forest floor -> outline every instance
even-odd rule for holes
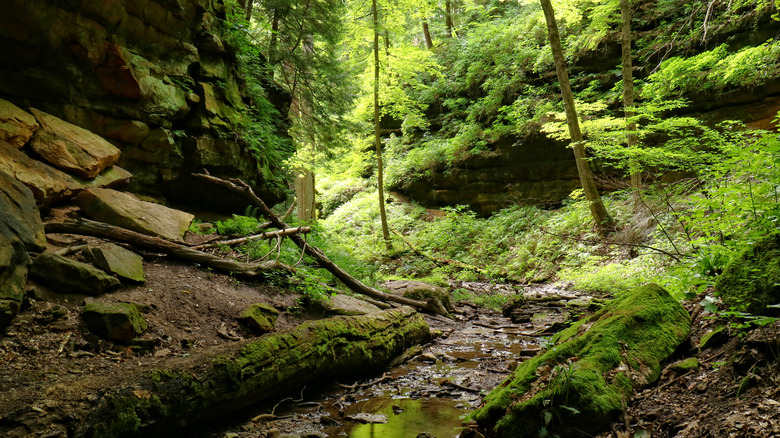
[[[198,351],[255,336],[236,322],[236,317],[251,303],[264,302],[283,310],[277,322],[277,330],[288,329],[307,319],[320,317],[298,306],[299,295],[266,283],[245,282],[227,275],[172,261],[161,255],[145,254],[146,283],[124,287],[98,298],[102,301],[138,303],[150,327],[143,337],[146,347],[132,348],[101,340],[87,330],[78,314],[85,301],[95,298],[55,294],[41,286],[32,285],[26,307],[0,337],[0,431],[9,437],[24,436],[28,426],[47,431],[46,436],[68,436],[62,412],[57,411],[58,386],[78,387],[82,376],[103,376],[109,385],[118,384],[148,370],[158,369],[171,359],[183,360]],[[696,309],[698,304],[688,303],[688,310],[696,316],[689,343],[680,348],[675,360],[697,356],[700,368],[680,373],[667,365],[658,383],[638,393],[626,409],[625,416],[599,437],[780,437],[780,328],[779,324],[730,332],[728,328],[714,337],[703,351],[696,349],[701,338],[721,322]],[[235,419],[234,425],[202,432],[203,436],[254,438],[272,436],[280,430],[300,436],[346,436],[343,428],[334,428],[365,393],[386,393],[402,386],[407,398],[452,399],[454,422],[480,402],[481,395],[501,381],[517,363],[536,351],[539,341],[528,341],[530,328],[516,330],[500,314],[463,303],[454,321],[433,317],[427,321],[443,334],[406,365],[405,377],[398,373],[373,385],[333,388],[317,397],[315,412],[291,411],[284,423],[279,418],[256,416],[262,409]],[[464,345],[473,341],[458,341],[458,336],[492,338],[498,343],[479,349],[481,357],[464,351]],[[99,388],[83,387],[81,404],[88,404],[99,392]],[[466,363],[465,372],[447,368],[449,363]],[[56,305],[67,310],[60,318],[52,318]],[[323,412],[323,399],[330,400],[331,413]],[[59,235],[62,244],[77,238]],[[431,371],[414,374],[413,369],[425,367]],[[14,423],[1,420],[13,412]],[[626,434],[626,418],[634,435]],[[539,322],[550,326],[554,321]]]

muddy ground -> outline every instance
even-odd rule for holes
[[[108,302],[127,301],[140,304],[150,327],[141,346],[131,347],[114,344],[91,335],[78,315],[88,297],[55,294],[43,287],[31,283],[28,301],[20,315],[0,335],[0,432],[8,436],[26,436],[23,424],[2,421],[3,414],[16,411],[28,424],[45,423],[45,432],[36,436],[69,436],[63,420],[50,410],[59,394],[50,388],[78,386],[83,375],[103,376],[105,385],[119,384],[142,371],[158,368],[170,358],[184,358],[205,348],[255,336],[237,323],[236,317],[247,305],[258,302],[270,303],[282,312],[276,326],[281,330],[318,316],[299,305],[299,296],[286,288],[259,282],[248,282],[223,274],[176,262],[159,254],[145,254],[146,284],[126,286],[97,298]],[[330,382],[240,414],[222,424],[187,432],[189,436],[266,437],[286,433],[302,436],[369,436],[357,426],[367,419],[352,416],[377,412],[388,417],[387,425],[394,418],[425,418],[421,427],[387,429],[383,437],[456,436],[461,417],[479,403],[483,395],[507,376],[517,364],[543,347],[550,328],[560,327],[563,312],[528,309],[529,321],[514,323],[497,313],[462,302],[453,321],[431,316],[428,323],[442,335],[407,362],[368,382]],[[699,339],[721,322],[691,303],[686,306],[696,317],[690,342],[681,348],[675,359],[698,356],[700,368],[679,373],[668,366],[658,384],[637,394],[620,419],[600,437],[626,437],[626,418],[634,436],[673,437],[780,437],[780,352],[778,324],[747,330],[725,329],[704,351],[698,351]],[[514,293],[512,288],[500,289],[465,285],[477,293]],[[60,245],[84,238],[53,236],[53,243]],[[96,392],[100,388],[83,388],[84,395]],[[581,312],[566,312],[567,317],[575,317]],[[445,423],[445,431],[433,426]]]

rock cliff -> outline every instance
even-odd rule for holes
[[[215,189],[201,187],[189,175],[205,168],[214,175],[240,178],[248,183],[270,203],[278,202],[283,194],[262,178],[260,167],[274,165],[249,152],[237,139],[236,131],[246,112],[233,51],[225,41],[225,6],[221,0],[122,0],[84,1],[4,0],[0,6],[0,97],[27,111],[36,108],[104,138],[122,151],[117,164],[134,175],[130,190],[175,203],[225,211],[242,210],[246,206]],[[18,121],[18,132],[34,131],[34,119]],[[284,110],[285,96],[268,96]],[[23,148],[22,152],[35,156],[44,154]],[[7,138],[8,143],[18,142],[18,138]]]

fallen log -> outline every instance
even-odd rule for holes
[[[80,419],[75,437],[130,436],[145,436],[173,430],[180,432],[182,428],[216,418],[262,400],[272,399],[309,383],[338,378],[353,378],[377,372],[410,345],[427,342],[431,339],[430,330],[420,314],[407,307],[352,317],[340,317],[307,322],[287,332],[267,335],[229,351],[210,351],[198,358],[149,372],[137,377],[135,381],[110,389],[98,399],[86,416]]]
[[[345,285],[353,291],[384,302],[393,302],[418,308],[440,315],[447,316],[448,313],[442,304],[434,299],[426,301],[420,301],[386,293],[366,285],[359,281],[333,262],[319,249],[307,243],[301,236],[294,234],[288,237],[322,267],[330,272]],[[263,200],[259,198],[247,184],[237,179],[225,180],[204,174],[193,174],[193,176],[198,177],[236,192],[244,194],[249,202],[277,228],[282,229],[290,228],[286,223],[273,213]]]
[[[215,241],[204,244],[192,246],[191,248],[198,250],[207,248],[216,247],[221,245],[230,246],[248,242],[248,241],[259,240],[265,240],[285,237],[294,234],[305,234],[311,232],[311,227],[305,226],[307,227],[299,227],[289,228],[248,236],[227,240]]]
[[[157,237],[150,236],[123,228],[90,220],[83,219],[79,220],[44,224],[45,233],[61,233],[87,235],[131,244],[148,250],[165,253],[182,260],[196,263],[225,272],[230,272],[249,277],[257,276],[270,270],[279,269],[292,273],[296,271],[292,267],[274,260],[246,263],[226,259]]]

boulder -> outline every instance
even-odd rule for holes
[[[42,127],[35,134],[30,142],[31,148],[46,161],[55,167],[85,179],[95,179],[102,171],[116,163],[120,155],[120,150],[99,136],[91,132],[44,112],[33,108],[31,110]]]
[[[97,295],[107,291],[119,285],[119,280],[103,271],[88,264],[73,260],[58,254],[47,252],[37,256],[33,261],[30,273],[33,277],[47,285],[55,292],[64,294],[69,293],[92,295]]]
[[[148,323],[141,315],[137,307],[131,303],[118,303],[110,304],[99,302],[91,302],[84,307],[81,315],[87,326],[92,332],[105,339],[124,344],[128,344],[135,338],[145,332],[148,327]]]
[[[407,298],[426,302],[432,300],[438,301],[448,312],[453,312],[453,308],[449,292],[444,288],[428,283],[420,281],[408,281],[392,280],[384,283],[383,286],[389,289],[392,293],[400,295]]]
[[[112,166],[104,171],[94,179],[86,180],[69,175],[44,163],[31,158],[21,151],[17,150],[7,143],[0,139],[0,170],[16,178],[31,190],[36,201],[43,206],[47,206],[54,202],[71,197],[80,190],[93,187],[106,187],[117,188],[127,185],[132,179],[132,174],[117,166]]]
[[[244,310],[238,319],[243,324],[249,328],[260,333],[266,333],[273,330],[279,313],[275,308],[266,304],[258,303],[254,303]]]
[[[24,111],[6,100],[0,99],[0,140],[6,141],[15,148],[20,148],[26,144],[40,126],[32,115]]]
[[[89,216],[96,220],[150,235],[162,237],[171,240],[180,240],[195,217],[191,214],[153,203],[140,200],[131,194],[108,189],[93,188],[81,192],[75,199],[76,204]]]
[[[350,316],[368,314],[380,311],[378,307],[366,301],[357,298],[342,294],[336,294],[328,299],[322,300],[320,304],[328,314],[335,315],[348,315]]]
[[[622,410],[623,400],[629,400],[636,391],[656,381],[661,373],[661,365],[688,336],[691,324],[689,315],[679,302],[660,286],[648,284],[615,299],[595,314],[579,321],[553,338],[553,346],[543,353],[522,363],[511,376],[485,398],[483,405],[470,415],[488,437],[538,437],[543,430],[550,436],[583,437],[592,436],[615,419]]]
[[[145,280],[143,265],[143,257],[133,252],[115,244],[110,243],[106,243],[99,246],[91,246],[84,250],[84,255],[87,260],[107,272],[113,273],[119,277],[136,282],[144,282]]]
[[[721,298],[724,304],[732,310],[747,312],[755,315],[780,316],[780,308],[770,308],[766,306],[780,304],[780,233],[774,233],[759,241],[753,246],[744,251],[726,266],[722,274],[718,276],[715,284],[716,292]]]
[[[28,272],[29,259],[28,251],[43,251],[47,245],[42,223],[31,192],[26,187],[4,172],[0,171],[0,328],[6,326],[18,312],[23,301]]]

